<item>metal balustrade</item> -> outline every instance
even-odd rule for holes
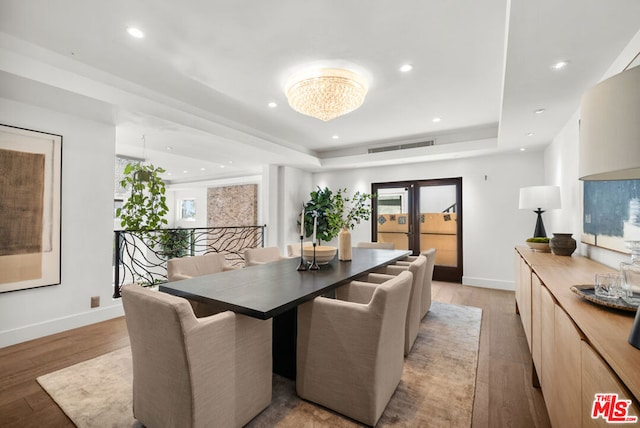
[[[230,264],[234,266],[242,266],[244,262],[244,250],[248,248],[263,247],[265,226],[243,226],[196,228],[162,229],[149,231],[115,231],[113,264],[114,268],[114,298],[120,298],[120,290],[123,285],[134,282],[143,285],[154,285],[167,281],[167,260],[178,257],[203,255],[210,253],[222,253]]]

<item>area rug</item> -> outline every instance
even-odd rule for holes
[[[482,310],[477,308],[433,302],[432,308],[421,324],[420,332],[411,352],[405,361],[402,380],[378,423],[377,427],[471,427]],[[132,416],[132,373],[130,347],[127,347],[40,377],[37,381],[78,427],[141,427]],[[296,397],[294,381],[275,375],[273,379],[273,397],[271,405],[247,425],[251,428],[282,427],[358,427],[362,425],[331,411]]]

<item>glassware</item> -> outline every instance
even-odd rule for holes
[[[626,241],[625,246],[631,250],[631,261],[625,261],[620,263],[620,270],[622,278],[622,285],[624,292],[622,297],[628,304],[635,305],[640,305],[640,241]]]
[[[619,274],[609,273],[599,273],[595,275],[594,291],[596,296],[612,299],[616,299],[620,297],[626,297],[626,291],[622,287],[621,278]]]

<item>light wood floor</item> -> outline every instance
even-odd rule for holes
[[[480,307],[483,311],[475,401],[474,406],[473,427],[480,428],[512,427],[519,428],[551,426],[540,390],[531,386],[531,361],[523,330],[515,311],[513,292],[477,288],[448,283],[433,282],[433,299],[441,302]],[[0,427],[74,427],[71,422],[35,381],[38,376],[84,361],[128,345],[128,338],[123,317],[112,320],[0,349]]]

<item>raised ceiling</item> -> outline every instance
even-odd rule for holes
[[[595,84],[640,28],[640,2],[633,0],[506,1],[502,0],[404,0],[399,3],[381,0],[269,1],[227,1],[111,0],[3,0],[0,4],[0,47],[4,58],[0,66],[6,81],[27,79],[83,99],[89,107],[79,114],[100,116],[116,125],[118,154],[148,158],[173,173],[169,180],[178,181],[255,174],[265,164],[291,165],[311,170],[385,164],[401,161],[439,159],[529,148],[538,150],[548,144],[575,111],[585,90]],[[282,88],[289,75],[305,65],[326,62],[351,64],[370,76],[370,89],[362,108],[326,123],[294,112],[287,104]],[[404,151],[367,154],[367,148],[435,139],[435,146]],[[143,39],[132,38],[125,30],[134,25],[146,33]],[[27,95],[5,88],[0,95],[18,99]],[[555,71],[550,66],[563,59],[570,62],[563,70]],[[398,70],[405,63],[414,67],[405,74]]]

